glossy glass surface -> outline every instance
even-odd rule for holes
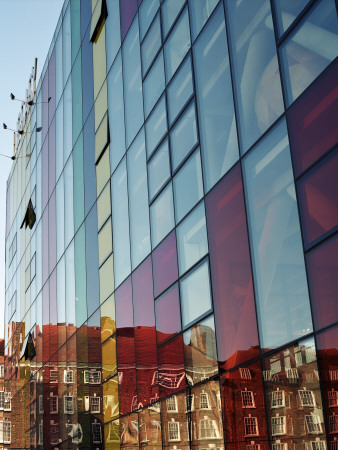
[[[212,309],[211,294],[208,260],[207,259],[180,280],[180,285],[182,320],[183,327],[185,327],[198,319],[198,318]]]
[[[195,75],[197,103],[199,114],[199,122],[203,168],[203,173],[205,185],[207,191],[222,177],[237,160],[239,156],[238,148],[229,63],[228,50],[226,44],[226,36],[223,7],[219,6],[214,15],[193,47],[194,53]]]
[[[149,158],[161,140],[167,132],[167,122],[166,105],[165,96],[162,96],[156,106],[153,110],[146,123],[145,122],[146,139],[147,157]]]
[[[139,9],[139,16],[140,36],[140,40],[142,40],[146,33],[158,9],[160,5],[160,1],[158,0],[143,0]]]
[[[195,102],[192,102],[180,118],[172,129],[170,133],[170,141],[173,170],[176,170],[191,150],[198,142],[196,117]]]
[[[167,35],[183,5],[185,1],[186,0],[176,0],[173,2],[170,0],[163,0],[161,6],[161,14],[163,33],[164,37]]]
[[[170,83],[167,89],[168,114],[169,124],[171,125],[179,113],[192,95],[194,91],[192,76],[192,63],[190,53]]]
[[[296,200],[286,126],[283,120],[248,156],[244,161],[244,181],[253,263],[253,270],[255,278],[256,303],[261,345],[267,349],[287,342],[302,335],[309,333],[312,329],[309,301]]]
[[[189,50],[191,46],[190,38],[189,17],[187,8],[185,8],[165,44],[164,48],[166,75],[167,84],[168,83],[184,58],[184,57]]]
[[[183,338],[181,334],[178,337],[166,344],[158,348],[158,379],[160,391],[160,398],[162,398],[173,394],[184,388],[186,384],[185,379],[184,357],[183,342]]]
[[[97,215],[96,204],[91,210],[87,217],[85,222],[86,230],[85,246],[86,256],[86,277],[87,309],[88,318],[99,306],[99,282],[98,271],[97,269],[99,264],[98,257],[98,246],[97,223]]]
[[[99,259],[99,263],[100,265],[105,261],[112,251],[112,228],[111,219],[109,219],[105,224],[100,231],[98,235],[98,243]]]
[[[195,210],[191,212],[177,228],[177,245],[178,255],[179,271],[180,275],[184,273],[204,256],[208,253],[208,246],[206,224],[204,207],[204,203],[201,203]]]
[[[176,175],[173,180],[175,207],[175,213],[176,223],[180,222],[183,217],[188,213],[203,196],[203,185],[201,165],[200,152],[197,150],[187,161]]]
[[[311,9],[298,28],[287,40],[281,47],[281,59],[285,77],[286,99],[288,106],[292,103],[338,55],[337,45],[338,33],[338,20],[335,2],[332,0],[328,0],[324,2],[319,2]]]
[[[152,252],[153,267],[154,289],[154,296],[156,297],[160,294],[178,278],[177,262],[177,258],[176,239],[175,230]]]
[[[104,342],[105,340],[116,332],[115,308],[115,298],[112,294],[105,302],[101,304],[100,309],[101,338],[101,342]]]
[[[146,74],[161,45],[161,34],[160,15],[158,14],[152,24],[144,40],[141,45],[142,70],[143,76]]]
[[[241,146],[242,153],[246,151],[260,136],[282,113],[284,109],[279,70],[270,3],[268,0],[260,0],[247,5],[243,3],[235,4],[230,1],[226,1],[226,9],[228,16],[229,29],[232,46],[232,52],[234,79],[236,90]]]
[[[156,152],[151,159],[148,164],[148,178],[149,196],[150,200],[154,197],[161,188],[170,177],[170,168],[169,151],[168,140],[166,139],[159,147]]]
[[[114,258],[112,253],[99,269],[99,276],[100,298],[100,304],[107,299],[108,296],[113,292],[114,288],[114,266],[113,264]],[[108,241],[108,246],[109,250],[111,250],[109,247],[110,243]]]
[[[120,26],[120,21],[119,0],[114,0],[106,2],[108,12],[108,16],[105,22],[105,28],[106,32],[105,34],[106,40],[107,70],[109,70],[114,60],[119,49],[121,43]]]
[[[180,312],[179,293],[177,284],[172,287],[156,300],[155,305],[156,324],[156,328],[157,344],[160,345],[169,339],[175,336],[181,329]]]
[[[175,224],[174,215],[172,184],[170,183],[161,193],[158,197],[150,207],[151,234],[152,248],[156,247],[165,236],[171,231]]]
[[[191,27],[192,39],[194,41],[207,21],[211,15],[217,4],[219,0],[189,0],[189,6]]]
[[[73,167],[74,199],[73,205],[74,209],[74,229],[77,230],[82,222],[84,218],[84,184],[83,161],[83,135],[81,134],[75,145],[73,152]]]
[[[161,95],[165,87],[164,64],[163,56],[163,52],[161,51],[149,72],[143,84],[144,102],[144,106],[145,116],[147,117]]]
[[[121,31],[121,40],[123,40],[127,33],[129,29],[136,14],[138,5],[136,0],[120,0],[120,9]]]
[[[299,198],[300,213],[305,247],[308,248],[311,244],[333,232],[337,229],[338,223],[338,209],[337,204],[338,188],[337,181],[338,159],[338,151],[336,150],[324,159],[321,163],[316,166],[309,172],[298,182],[297,186]]]
[[[338,237],[334,237],[324,242],[319,246],[308,252],[305,257],[309,283],[309,287],[314,324],[316,330],[322,328],[338,321],[338,308],[336,300],[338,287],[336,281],[338,277]]]
[[[274,0],[274,5],[278,32],[280,36],[288,29],[309,2],[309,0],[302,0],[295,2],[291,0],[284,0],[280,1]]]
[[[335,118],[338,116],[338,90],[336,85],[336,81],[338,76],[338,62],[336,62],[326,73],[322,75],[309,91],[308,91],[296,102],[292,106],[287,113],[287,117],[289,133],[295,176],[297,177],[315,162],[338,141],[338,129]]]

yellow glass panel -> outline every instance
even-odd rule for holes
[[[110,178],[110,166],[109,149],[109,145],[106,149],[99,162],[96,166],[97,186],[97,196],[99,195],[107,183]]]
[[[90,39],[91,41],[95,41],[99,35],[98,31],[102,25],[104,19],[104,15],[102,13],[104,12],[102,7],[103,5],[103,1],[105,0],[92,0],[92,15],[91,22]]]
[[[102,345],[102,374],[103,380],[105,380],[116,374],[117,370],[116,351],[116,337],[112,337]]]
[[[116,420],[109,423],[104,424],[104,431],[105,449],[108,450],[119,450],[120,448],[120,433],[119,420]]]
[[[103,384],[103,397],[104,419],[105,423],[117,418],[119,415],[119,411],[118,388],[118,380],[117,376],[112,378]]]
[[[110,183],[106,185],[106,186],[100,195],[97,202],[98,225],[98,229],[100,229],[104,223],[111,213],[111,202]]]
[[[106,67],[106,56],[105,33],[105,26],[103,26],[97,38],[97,39],[93,45],[93,57],[94,79],[94,99],[96,98],[105,79],[107,74]]]
[[[112,295],[100,306],[101,316],[101,342],[103,342],[116,332],[115,309],[115,302],[114,295]]]
[[[106,115],[102,121],[95,135],[95,162],[98,162],[97,161],[109,143],[108,128],[108,116]]]
[[[95,115],[95,130],[97,130],[100,125],[102,120],[108,109],[107,90],[107,84],[105,81],[100,92],[99,92],[94,105]],[[94,72],[95,74],[95,69]]]
[[[113,253],[103,265],[99,270],[100,295],[100,303],[103,303],[107,298],[114,290],[114,278],[113,257]]]
[[[99,263],[100,265],[105,261],[112,251],[112,232],[111,219],[109,219],[98,234],[98,241],[99,259]]]

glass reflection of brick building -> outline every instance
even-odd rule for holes
[[[64,5],[37,89],[26,94],[35,104],[22,106],[18,127],[26,132],[17,136],[15,161],[8,181],[6,248],[6,326],[3,382],[0,386],[0,441],[5,449],[134,448],[195,450],[338,450],[338,292],[337,123],[338,35],[337,3],[333,0],[300,0],[296,2],[273,0],[67,0]]]

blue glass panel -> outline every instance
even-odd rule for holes
[[[212,13],[217,4],[219,0],[189,0],[189,5],[191,24],[192,40],[194,41],[198,35]]]
[[[113,62],[120,47],[121,42],[120,29],[120,21],[119,0],[111,0],[106,2],[108,12],[108,16],[105,23],[106,35],[106,44],[107,66],[107,70],[108,72]]]
[[[143,84],[144,104],[144,108],[145,116],[147,117],[161,95],[165,87],[164,64],[163,55],[162,51],[158,56],[147,76]]]
[[[140,34],[140,40],[142,41],[155,15],[160,5],[160,4],[159,0],[143,0],[139,9]]]
[[[170,168],[169,151],[168,140],[166,139],[157,150],[151,159],[148,164],[148,178],[149,194],[150,200],[154,197],[161,188],[170,177]]]
[[[172,192],[172,184],[170,183],[163,191],[156,200],[150,207],[151,231],[152,248],[156,247],[169,232],[173,229],[175,224],[174,217],[173,195]]]
[[[159,13],[156,18],[152,24],[141,46],[142,66],[142,72],[144,76],[148,70],[151,64],[161,45],[161,34],[160,17]]]
[[[146,136],[147,156],[149,158],[161,140],[167,132],[167,126],[166,107],[165,96],[163,96],[154,109],[152,113],[148,119],[145,125]]]

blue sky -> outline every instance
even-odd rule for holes
[[[24,98],[35,56],[38,58],[38,78],[42,70],[63,4],[64,0],[0,0],[0,40],[1,44],[0,53],[1,62],[0,67],[0,154],[13,155],[13,133],[2,129],[3,121],[11,128],[15,128],[20,106],[20,102],[10,100],[11,91],[19,98]],[[4,315],[5,259],[5,223],[6,201],[6,184],[12,161],[4,157],[0,157],[0,337],[3,337]]]

